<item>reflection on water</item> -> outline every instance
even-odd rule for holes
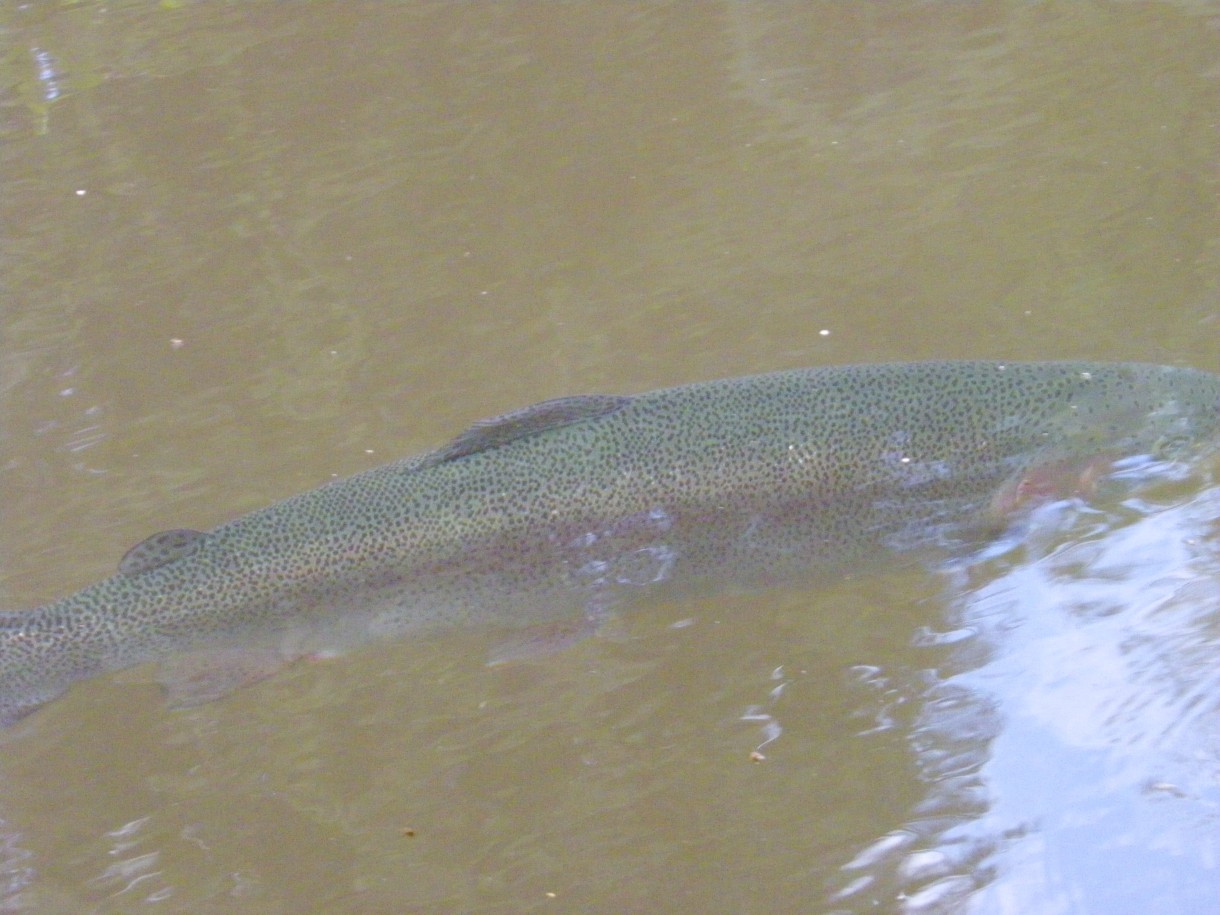
[[[902,828],[879,838],[845,866],[835,900],[856,910],[871,900],[899,899],[904,912],[1089,913],[1220,911],[1220,621],[1220,487],[1213,487],[1176,504],[1158,505],[1155,498],[1131,498],[1108,512],[1061,504],[1039,513],[1023,546],[968,570],[955,609],[956,622],[975,634],[959,646],[955,668],[944,670],[928,694],[910,740],[928,791]]]
[[[7,822],[0,820],[0,911],[17,911],[22,892],[33,883],[37,872],[32,863],[33,853],[22,845],[22,837],[19,831],[12,828]]]

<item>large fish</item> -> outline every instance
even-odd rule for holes
[[[304,654],[337,650],[378,637],[447,626],[485,624],[579,633],[640,596],[656,599],[729,585],[756,586],[791,581],[814,572],[925,550],[951,551],[978,543],[1030,502],[1086,491],[1117,462],[1139,455],[1170,460],[1220,443],[1220,374],[1146,364],[930,362],[815,368],[693,384],[630,396],[579,396],[549,401],[478,423],[436,451],[383,466],[296,496],[203,532],[176,529],[151,536],[126,554],[116,575],[35,610],[0,614],[0,720],[10,723],[84,678],[145,662],[187,657],[204,663],[178,662],[180,701],[207,699],[268,667]]]

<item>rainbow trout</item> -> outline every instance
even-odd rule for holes
[[[179,673],[178,700],[202,701],[295,656],[343,649],[371,639],[450,626],[489,625],[582,631],[623,606],[729,586],[766,586],[883,557],[975,547],[1028,503],[1082,492],[1120,460],[1142,456],[1170,460],[1220,443],[1220,374],[1146,364],[930,362],[815,368],[692,384],[630,396],[592,395],[551,400],[475,424],[445,446],[292,497],[203,532],[177,529],[154,535],[128,551],[115,575],[38,609],[0,614],[0,721],[12,722],[84,678],[155,660],[198,658],[209,677]]]

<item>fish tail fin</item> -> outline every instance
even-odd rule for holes
[[[40,677],[43,670],[38,658],[38,646],[31,633],[32,611],[0,611],[0,728],[8,727],[66,691],[68,685],[55,682],[55,677]]]

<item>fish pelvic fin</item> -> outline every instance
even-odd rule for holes
[[[274,648],[236,646],[197,650],[171,657],[161,661],[159,678],[163,687],[168,708],[178,709],[196,706],[222,698],[235,690],[268,678],[296,659]]]

